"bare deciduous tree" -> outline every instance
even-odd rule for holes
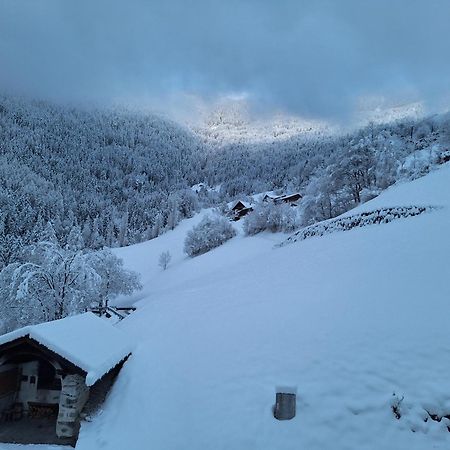
[[[169,264],[171,259],[171,255],[169,251],[164,251],[166,252],[162,252],[159,257],[159,261],[158,265],[164,270],[166,270]]]

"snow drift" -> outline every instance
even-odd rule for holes
[[[287,236],[264,234],[245,238],[241,234],[215,250],[190,260],[181,254],[185,231],[200,220],[200,215],[155,240],[117,251],[130,269],[140,269],[146,284],[136,312],[120,323],[122,330],[139,341],[136,349],[124,367],[103,409],[91,422],[83,424],[77,449],[144,450],[253,449],[257,450],[342,449],[424,450],[449,448],[450,380],[450,311],[448,278],[450,246],[450,165],[419,180],[394,187],[348,214],[400,206],[439,206],[430,213],[309,239],[279,248],[273,248]],[[284,386],[297,393],[297,414],[293,420],[278,422],[272,414],[276,390]],[[157,262],[161,250],[170,250],[174,258],[166,271],[159,270]]]

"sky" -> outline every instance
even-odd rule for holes
[[[199,99],[213,102],[222,97],[245,98],[259,111],[279,110],[302,116],[321,118],[346,117],[366,102],[383,102],[392,105],[421,101],[430,109],[446,108],[450,92],[450,0],[146,0],[0,0],[0,92],[10,92],[63,101],[132,102],[148,107],[187,110]]]

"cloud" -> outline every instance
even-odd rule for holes
[[[448,24],[450,20],[450,2],[443,0],[172,0],[0,0],[0,89],[66,101],[140,102],[162,108],[167,102],[173,109],[177,96],[185,103],[186,96],[208,99],[232,93],[244,93],[263,110],[279,109],[306,116],[325,118],[346,117],[364,96],[389,98],[394,102],[425,100],[433,109],[449,98],[450,84],[450,40],[448,36]]]

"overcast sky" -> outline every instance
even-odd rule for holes
[[[0,90],[64,100],[139,101],[150,106],[173,105],[186,94],[211,99],[225,95],[246,95],[263,110],[278,109],[301,115],[325,118],[345,116],[364,98],[383,97],[395,103],[423,100],[432,108],[442,107],[450,91],[450,0],[124,0],[0,0]]]

